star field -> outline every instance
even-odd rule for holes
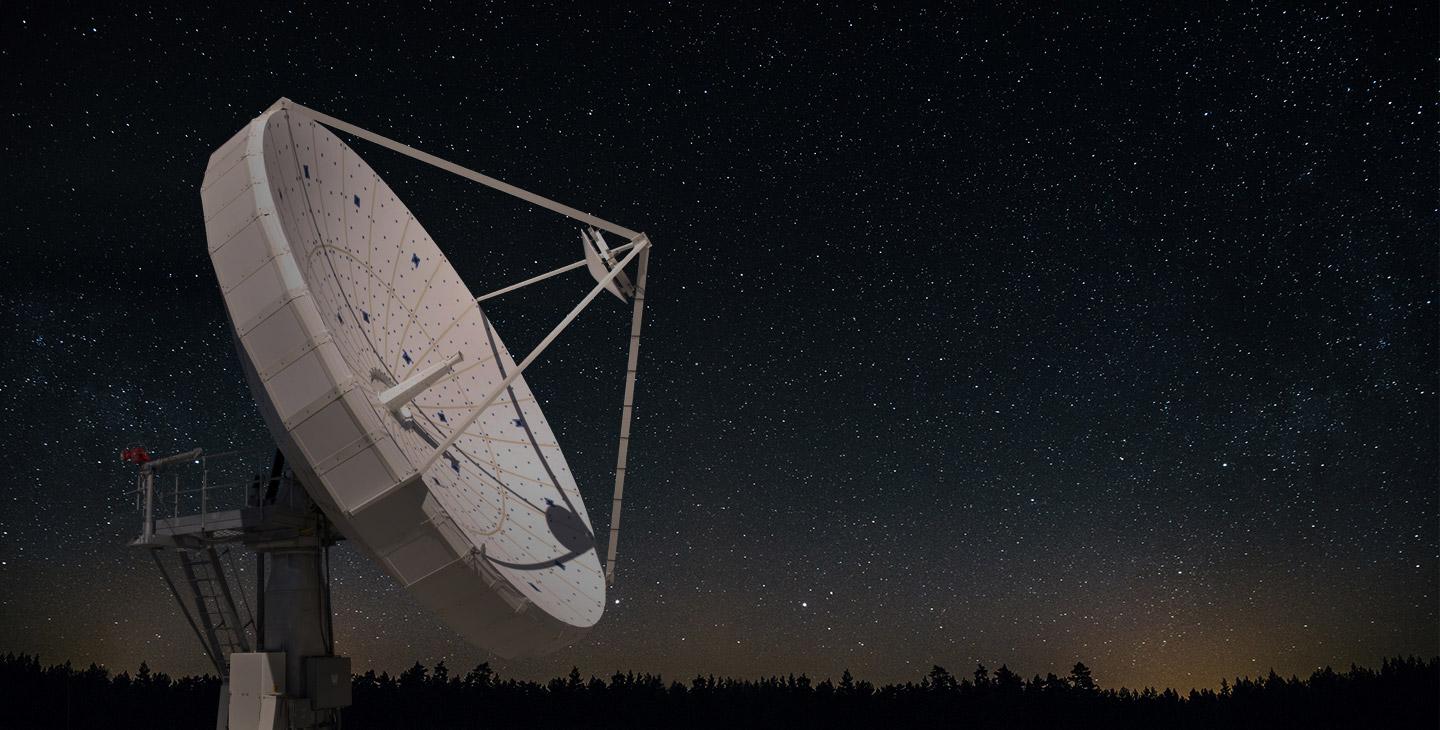
[[[1375,4],[1233,8],[1141,18],[1073,11],[845,8],[731,11],[678,7],[573,15],[571,10],[329,8],[321,6],[85,13],[7,3],[0,11],[0,172],[7,190],[0,219],[0,417],[8,456],[0,508],[0,649],[131,669],[143,659],[172,674],[204,671],[205,661],[148,558],[124,545],[139,529],[119,448],[138,440],[157,452],[263,447],[270,442],[242,377],[205,245],[198,189],[208,155],[280,95],[646,233],[655,241],[617,587],[600,626],[581,643],[546,659],[500,663],[467,646],[348,544],[334,552],[337,648],[363,669],[491,661],[502,674],[549,677],[566,671],[838,676],[843,668],[875,681],[912,680],[937,663],[962,672],[977,662],[1040,674],[1087,662],[1103,685],[1215,686],[1223,675],[1378,663],[1382,656],[1437,653],[1440,536],[1437,530],[1436,11]],[[351,141],[407,203],[477,294],[574,260],[576,224],[381,149]],[[598,526],[607,522],[629,310],[601,299],[528,373]],[[589,286],[578,272],[499,298],[485,309],[514,352],[526,352]]]

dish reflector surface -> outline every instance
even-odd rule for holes
[[[457,273],[409,210],[358,154],[324,127],[291,108],[279,107],[263,114],[213,154],[202,191],[211,254],[250,381],[273,435],[312,496],[340,530],[470,641],[505,656],[539,653],[570,643],[598,621],[604,609],[605,587],[589,517],[557,441],[524,377],[516,380],[423,475],[414,472],[516,365],[515,361]],[[463,357],[451,373],[413,399],[408,418],[383,406],[378,394],[459,353]]]

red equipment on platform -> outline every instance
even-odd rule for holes
[[[128,447],[122,450],[120,454],[122,461],[139,465],[151,461],[151,457],[143,446],[136,445]]]

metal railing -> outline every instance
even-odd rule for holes
[[[142,464],[135,488],[136,508],[141,511],[144,522],[142,538],[147,543],[153,538],[155,520],[200,515],[202,529],[207,515],[223,511],[259,506],[274,501],[281,477],[271,474],[275,450],[258,447],[212,453],[199,449],[162,458]]]

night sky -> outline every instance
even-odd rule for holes
[[[503,674],[536,677],[633,669],[667,676],[853,673],[877,681],[916,679],[936,663],[958,672],[1005,663],[1025,676],[1090,663],[1102,685],[1215,686],[1222,676],[1368,664],[1396,654],[1436,655],[1440,540],[1437,530],[1437,13],[1364,3],[1307,10],[1230,6],[1222,14],[1139,17],[1049,9],[887,11],[864,8],[717,11],[665,6],[610,12],[251,7],[96,15],[7,2],[0,6],[0,252],[0,444],[0,649],[133,670],[141,660],[176,675],[209,666],[146,555],[125,545],[139,530],[119,449],[138,440],[157,452],[268,446],[269,438],[240,371],[205,241],[198,186],[210,153],[281,95],[649,234],[655,243],[618,584],[601,625],[579,644],[545,659],[504,663],[466,645],[347,544],[335,550],[338,649],[362,671],[444,660],[455,671],[487,659]],[[408,203],[477,294],[574,260],[577,224],[371,145],[351,142]],[[629,310],[602,298],[527,376],[556,429],[596,523],[607,523]],[[590,284],[579,272],[500,299],[486,309],[514,352],[528,351]]]

